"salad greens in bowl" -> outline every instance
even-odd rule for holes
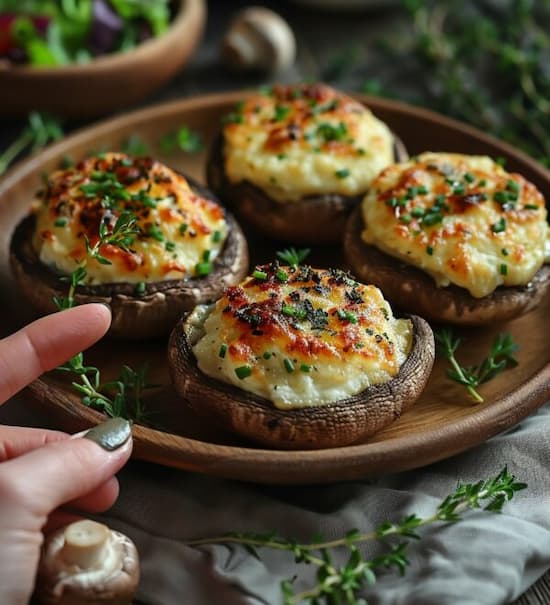
[[[182,68],[199,41],[206,17],[206,0],[49,0],[1,0],[0,8],[0,115],[22,115],[35,110],[49,111],[60,116],[80,117],[100,115],[130,106],[155,90]]]
[[[0,4],[0,58],[14,63],[48,67],[76,62],[85,63],[100,55],[130,50],[145,40],[162,34],[168,29],[172,15],[171,0],[151,0],[147,2],[133,0],[7,0]]]

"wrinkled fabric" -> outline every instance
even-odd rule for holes
[[[502,515],[478,511],[468,512],[457,524],[440,524],[421,529],[422,540],[412,543],[408,556],[411,562],[404,578],[393,571],[380,573],[376,584],[364,593],[370,605],[497,605],[509,603],[523,593],[550,565],[550,404],[512,430],[463,454],[418,470],[347,483],[317,486],[265,486],[218,479],[144,463],[131,463],[120,473],[121,495],[115,507],[101,518],[111,526],[127,534],[137,543],[143,572],[137,599],[148,605],[274,605],[282,603],[280,581],[299,575],[294,584],[296,591],[311,587],[315,571],[311,566],[296,565],[288,553],[260,549],[260,561],[242,547],[221,545],[196,547],[186,546],[184,541],[236,532],[274,532],[305,542],[321,533],[327,539],[337,538],[354,527],[366,532],[384,521],[396,521],[412,513],[423,516],[431,515],[443,497],[454,490],[458,482],[472,482],[495,475],[505,466],[529,487],[505,505]],[[367,557],[382,553],[379,544],[371,543],[365,550]]]

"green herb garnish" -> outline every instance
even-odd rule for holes
[[[248,365],[244,365],[236,368],[235,369],[235,373],[240,380],[244,379],[252,375],[252,368]]]
[[[358,605],[365,602],[359,598],[364,588],[375,583],[377,579],[377,572],[393,568],[403,575],[409,564],[408,550],[412,541],[420,539],[419,529],[437,523],[454,523],[461,520],[466,511],[482,509],[489,512],[500,512],[506,502],[512,500],[516,493],[526,488],[526,484],[518,481],[505,467],[499,474],[491,478],[468,484],[458,484],[455,490],[441,501],[432,515],[421,517],[413,513],[395,522],[386,521],[366,533],[358,529],[351,529],[341,536],[325,542],[321,536],[310,543],[299,543],[295,540],[280,537],[275,533],[233,533],[216,537],[187,541],[188,546],[199,546],[215,544],[229,544],[240,545],[260,561],[260,548],[287,552],[297,561],[317,568],[313,585],[295,592],[293,580],[284,580],[281,584],[284,605],[298,605],[304,603],[311,605]],[[378,541],[385,546],[385,551],[370,560],[359,547],[373,541]],[[347,554],[345,563],[335,563],[332,554]],[[392,544],[393,539],[399,540]]]
[[[519,347],[508,333],[500,333],[493,342],[488,356],[478,365],[465,367],[460,365],[456,358],[455,353],[461,342],[460,338],[455,337],[452,331],[448,329],[443,329],[435,333],[435,337],[439,349],[452,366],[446,372],[447,376],[452,380],[465,386],[473,400],[477,403],[482,403],[483,399],[476,389],[482,384],[492,379],[507,368],[518,366],[518,362],[514,356]]]
[[[287,263],[290,267],[295,267],[299,266],[306,257],[310,254],[311,250],[308,248],[298,249],[291,247],[281,251],[277,251],[276,256],[280,259]]]

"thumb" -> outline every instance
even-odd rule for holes
[[[122,467],[129,457],[132,449],[131,429],[129,421],[119,418],[112,418],[85,433],[73,438],[51,443],[4,463],[0,467],[0,490],[2,505],[7,505],[14,523],[13,515],[29,515],[41,524],[52,511],[66,503],[88,494],[105,483]],[[27,526],[28,530],[36,528]]]

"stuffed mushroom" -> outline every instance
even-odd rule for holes
[[[433,335],[427,323],[419,317],[396,319],[378,288],[359,283],[340,270],[320,270],[305,266],[285,267],[273,263],[259,267],[239,285],[228,288],[215,305],[197,307],[183,318],[173,331],[169,346],[169,362],[173,383],[186,404],[228,430],[267,446],[286,449],[314,449],[346,445],[368,437],[394,421],[419,397],[429,377],[434,357]]]
[[[386,124],[375,117],[368,108],[348,96],[322,84],[309,85],[277,86],[249,97],[227,116],[221,133],[213,145],[207,165],[207,180],[213,191],[239,215],[258,231],[276,239],[306,243],[327,243],[340,241],[346,219],[353,207],[359,203],[373,178],[389,164],[407,157],[403,144],[398,142]]]
[[[362,279],[371,281],[383,289],[389,299],[402,308],[432,320],[463,324],[478,324],[509,319],[525,313],[540,303],[550,286],[549,228],[544,198],[534,185],[518,174],[508,172],[489,157],[444,153],[425,153],[413,159],[388,167],[376,178],[362,204],[349,219],[344,242],[346,256],[350,269]]]
[[[120,153],[108,153],[84,160],[73,168],[54,172],[39,195],[32,213],[19,224],[12,238],[10,256],[13,273],[25,296],[42,313],[50,312],[61,306],[95,301],[108,303],[113,313],[110,335],[127,338],[143,338],[159,336],[169,331],[182,313],[200,303],[216,300],[226,286],[237,283],[248,270],[247,242],[234,218],[222,208],[213,195],[190,179],[149,158],[132,158]]]

